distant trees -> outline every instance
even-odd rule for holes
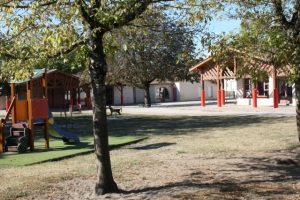
[[[112,82],[123,82],[144,89],[144,104],[147,108],[151,106],[151,102],[149,90],[151,82],[155,80],[159,81],[190,80],[194,77],[189,73],[188,69],[194,59],[193,54],[195,47],[193,40],[193,32],[184,26],[178,25],[169,18],[159,12],[152,9],[150,10],[128,27],[123,27],[121,31],[113,34],[115,34],[115,42],[118,46],[116,51],[109,64],[108,79]]]

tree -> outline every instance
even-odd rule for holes
[[[192,78],[197,79],[189,73],[188,69],[191,65],[193,58],[194,47],[193,38],[193,32],[182,26],[177,25],[168,18],[156,10],[150,10],[128,27],[123,27],[122,32],[113,33],[117,36],[114,36],[116,45],[121,44],[123,46],[118,46],[109,67],[110,81],[115,84],[121,82],[135,86],[144,90],[144,103],[145,107],[151,107],[150,90],[149,92],[150,84],[155,80],[160,81],[189,80]]]
[[[217,45],[212,48],[213,52],[221,57],[227,54],[233,49],[238,50],[243,53],[238,55],[247,63],[244,65],[250,64],[253,57],[257,56],[269,63],[283,70],[291,81],[295,82],[297,103],[296,112],[297,110],[297,127],[299,139],[300,141],[300,57],[300,1],[288,0],[271,0],[263,1],[257,0],[233,1],[223,0],[224,9],[227,5],[227,11],[230,10],[233,17],[239,17],[242,21],[242,28],[239,34],[232,35],[228,35],[218,41]],[[260,72],[258,70],[254,75],[259,76]],[[249,74],[249,69],[243,69],[248,72]],[[256,69],[252,68],[251,73]],[[233,2],[236,6],[231,6]]]
[[[5,78],[19,78],[30,77],[32,70],[40,65],[58,57],[64,58],[66,54],[71,52],[75,49],[86,45],[89,62],[89,71],[91,78],[94,98],[93,99],[94,110],[93,115],[93,132],[95,140],[95,149],[97,169],[97,181],[95,189],[97,194],[104,194],[110,192],[117,192],[118,188],[113,178],[111,168],[110,157],[108,147],[107,119],[106,116],[105,83],[107,70],[106,53],[104,50],[104,35],[112,30],[124,26],[136,18],[144,12],[150,4],[162,2],[170,0],[134,0],[122,1],[90,0],[76,0],[72,1],[68,0],[42,0],[38,1],[18,0],[5,0],[0,2],[0,24],[1,28],[0,49],[1,57],[6,59],[1,69],[1,75]]]

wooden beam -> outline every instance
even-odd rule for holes
[[[33,151],[34,149],[34,128],[33,124],[32,107],[32,100],[31,102],[32,94],[32,81],[28,81],[27,83],[26,81],[26,90],[28,105],[28,127],[30,130],[31,131],[29,140],[30,146],[30,150]]]
[[[204,83],[203,74],[201,74],[201,103],[202,107],[205,107],[205,88]]]
[[[15,98],[16,94],[16,90],[15,85],[14,83],[11,83],[11,99]],[[16,123],[16,106],[14,106],[12,110],[12,125]]]
[[[234,70],[233,72],[236,77],[237,69],[237,60],[235,59],[238,59],[234,56],[233,60]]]
[[[217,103],[218,107],[221,107],[222,105],[221,101],[221,97],[220,82],[220,67],[217,63]]]

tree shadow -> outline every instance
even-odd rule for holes
[[[108,125],[110,134],[115,135],[139,135],[143,136],[148,135],[182,135],[188,132],[190,133],[193,132],[198,134],[206,131],[210,129],[219,129],[217,128],[225,129],[234,127],[238,127],[249,126],[253,124],[258,124],[275,123],[278,121],[282,121],[287,119],[287,117],[277,117],[247,116],[196,116],[172,117],[150,116],[144,116],[134,117],[122,116],[124,120],[112,121],[114,120],[109,121]]]
[[[172,143],[162,142],[164,143],[159,143],[151,144],[143,146],[130,148],[130,149],[141,150],[146,150],[157,149],[168,146],[176,144],[177,143]]]
[[[194,132],[198,134],[202,132],[206,132],[210,129],[229,129],[233,127],[239,127],[248,126],[256,124],[270,124],[289,119],[289,117],[267,117],[255,115],[247,116],[177,116],[173,117],[165,116],[137,116],[119,115],[117,121],[110,117],[108,119],[108,127],[109,135],[116,136],[135,135],[139,136],[160,135],[182,135],[188,132]],[[70,132],[78,134],[80,136],[91,136],[93,132],[93,127],[92,116],[83,115],[85,116],[75,116],[70,119],[67,119],[63,117],[56,117],[55,121],[62,126],[62,128]],[[65,120],[71,121],[72,125],[65,126]]]

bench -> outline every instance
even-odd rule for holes
[[[122,109],[123,108],[115,108],[109,105],[108,107],[111,113],[111,115],[114,113],[121,115]]]

